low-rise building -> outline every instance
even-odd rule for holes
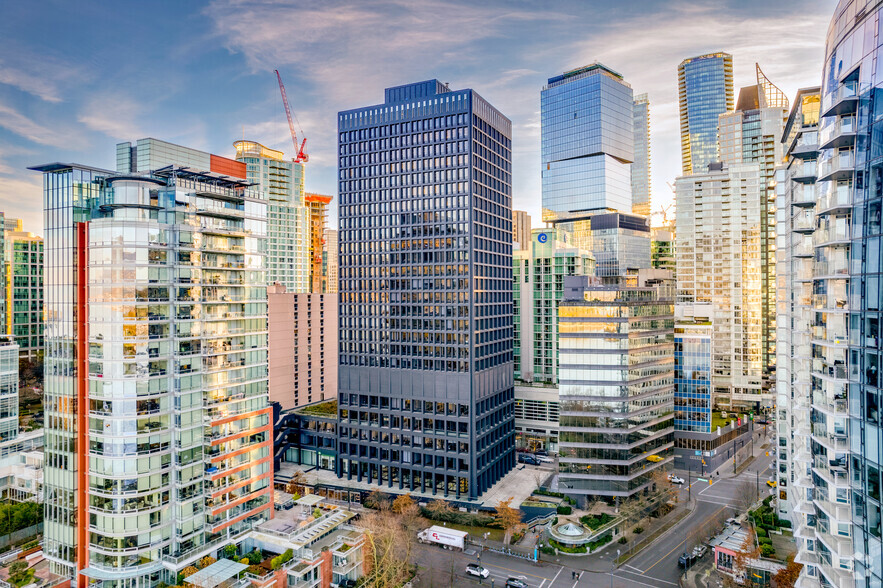
[[[32,501],[43,502],[43,429],[21,433],[14,439],[0,442],[0,499],[16,502]]]
[[[516,447],[532,452],[539,450],[544,450],[554,452],[558,452],[559,412],[559,395],[557,386],[549,385],[515,385],[515,413]]]

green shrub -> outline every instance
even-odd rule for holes
[[[566,496],[565,495],[564,500],[567,504],[573,505],[571,506],[576,506],[576,500],[568,496]]]
[[[586,553],[587,549],[586,545],[571,547],[565,546],[561,544],[553,539],[549,539],[550,544],[560,552],[565,553],[569,553],[573,554],[578,553]]]
[[[633,529],[633,533],[638,534],[639,534],[643,533],[644,529],[640,526]]]
[[[572,507],[568,506],[558,506],[557,509],[557,514],[564,515],[570,515],[572,512]]]
[[[543,496],[548,496],[567,499],[563,493],[553,492],[539,488],[532,493]]]
[[[608,534],[595,541],[593,541],[588,544],[589,552],[592,552],[598,548],[608,543],[612,540],[612,535]]]
[[[770,538],[766,537],[758,537],[758,541],[759,545],[772,545],[772,541]]]
[[[555,550],[553,547],[549,546],[543,546],[543,547],[539,549],[545,554],[549,555],[553,555],[555,554]]]
[[[772,545],[761,544],[760,547],[761,557],[771,557],[775,554],[775,550]]]
[[[439,522],[446,522],[471,526],[487,527],[494,525],[494,516],[487,514],[481,514],[465,513],[457,510],[439,513],[435,513],[424,507],[420,507],[421,515],[427,519]]]
[[[555,517],[552,522],[553,526],[558,524],[558,519],[559,518]]]
[[[759,538],[764,537],[768,537],[768,531],[762,528],[757,528],[756,533]]]
[[[263,557],[261,551],[255,550],[245,555],[251,565],[255,565],[259,564],[263,561]]]
[[[626,537],[623,536],[617,541],[621,544],[626,544],[628,541]]]
[[[580,518],[580,522],[585,525],[594,530],[603,526],[612,520],[612,518],[608,513],[604,513],[599,516],[597,515],[586,515]]]
[[[223,549],[223,553],[224,557],[228,559],[234,559],[237,553],[237,548],[235,544],[227,544]]]
[[[15,575],[27,569],[28,565],[25,561],[17,560],[19,561],[15,561],[9,565],[9,570],[10,576]]]
[[[784,528],[789,529],[792,527],[792,522],[786,519],[778,519],[778,524],[780,528]]]

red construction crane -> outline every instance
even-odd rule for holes
[[[309,161],[309,157],[305,150],[306,138],[304,137],[302,142],[299,147],[293,119],[290,108],[285,89],[278,70],[274,70],[277,77],[290,130],[296,156],[294,158],[295,162],[300,163]],[[301,128],[301,134],[303,137],[303,132]]]

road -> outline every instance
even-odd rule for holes
[[[561,555],[555,557],[543,555],[540,564],[491,552],[482,553],[480,562],[491,574],[480,584],[500,588],[504,588],[507,578],[518,578],[533,588],[676,588],[681,571],[677,563],[678,557],[699,543],[704,543],[722,527],[724,520],[743,511],[747,503],[741,496],[756,489],[762,498],[771,492],[765,482],[773,474],[770,468],[774,458],[761,453],[744,472],[735,477],[723,467],[721,477],[715,477],[712,484],[694,479],[688,491],[686,483],[678,496],[681,502],[688,501],[691,494],[696,500],[696,507],[690,514],[634,557],[614,571],[613,560],[620,545],[614,543],[594,556],[593,569],[604,568],[604,562],[609,562],[608,571],[595,573],[581,570],[588,563],[584,557]],[[465,574],[465,564],[478,561],[476,551],[470,548],[465,552],[448,551],[432,545],[418,545],[415,559],[422,569],[414,587],[478,586],[478,578]],[[674,472],[687,479],[686,472]],[[573,573],[581,573],[575,580]],[[710,550],[705,558],[712,557]]]
[[[633,580],[636,586],[640,586],[639,582],[650,583],[655,586],[677,586],[681,572],[677,563],[679,556],[700,543],[704,543],[720,529],[724,520],[741,513],[746,507],[747,501],[741,497],[745,492],[758,491],[760,498],[767,496],[770,490],[766,483],[772,472],[771,467],[774,458],[761,453],[744,472],[733,478],[715,477],[712,484],[694,479],[689,490],[685,486],[680,492],[680,500],[687,500],[690,493],[696,496],[696,507],[688,516],[617,570],[614,576]],[[680,476],[687,478],[686,472],[675,472]],[[705,557],[711,557],[711,550]]]

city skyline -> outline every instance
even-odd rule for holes
[[[341,6],[218,1],[175,7],[176,20],[163,20],[159,30],[143,25],[172,6],[168,1],[135,7],[123,15],[100,5],[44,11],[24,4],[4,6],[1,30],[8,42],[0,82],[0,209],[23,219],[27,230],[42,232],[38,181],[25,167],[51,159],[94,161],[90,154],[101,153],[106,159],[94,163],[112,169],[112,146],[122,140],[150,136],[234,157],[233,141],[245,136],[291,155],[291,144],[273,70],[279,68],[288,87],[293,109],[308,139],[307,191],[335,194],[335,112],[359,105],[364,95],[413,80],[437,78],[465,87],[474,87],[513,118],[513,207],[540,219],[539,93],[547,77],[600,60],[623,74],[637,93],[648,93],[651,103],[652,190],[654,211],[673,201],[667,185],[680,173],[676,67],[683,59],[715,50],[734,54],[734,82],[738,88],[753,79],[755,61],[761,61],[768,76],[790,97],[801,87],[819,84],[823,40],[834,2],[819,1],[806,4],[799,19],[785,7],[753,2],[744,5],[644,2],[627,11],[595,3],[559,2],[554,9],[497,3],[476,7],[450,1],[363,4],[342,10]],[[330,227],[336,226],[337,202],[331,203]],[[572,26],[575,18],[593,22],[588,28]],[[301,27],[310,29],[306,36],[287,34]],[[133,52],[113,49],[129,45],[144,48]],[[377,67],[378,63],[396,63],[394,68]],[[436,50],[442,40],[447,50]]]

